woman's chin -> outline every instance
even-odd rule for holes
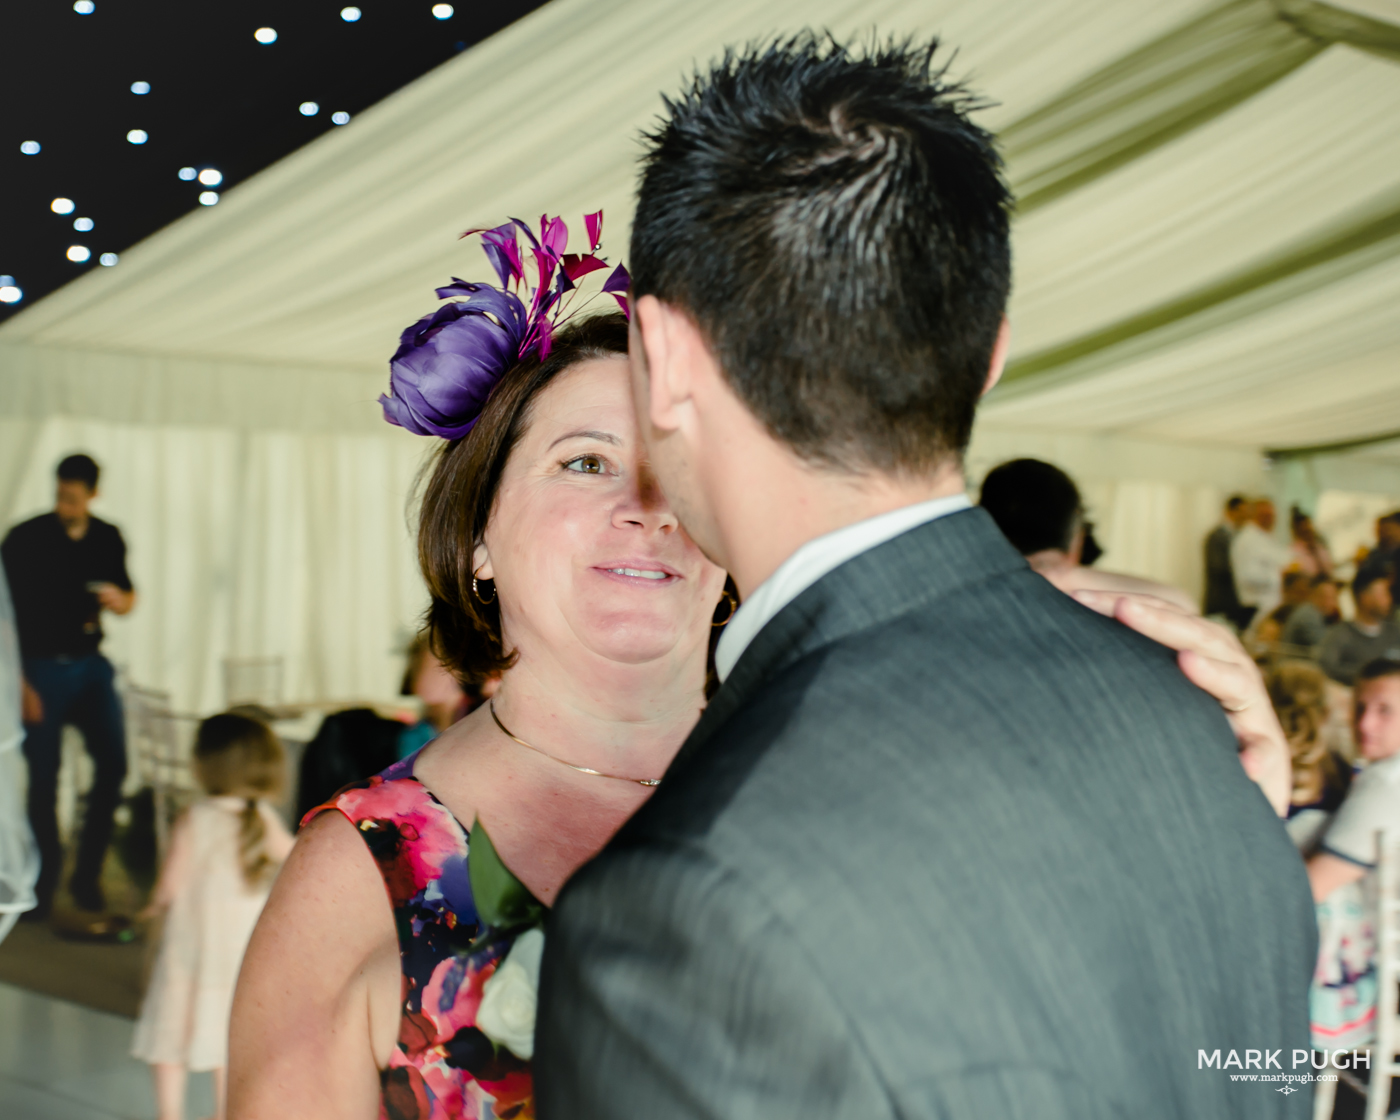
[[[675,620],[650,617],[638,617],[634,612],[625,617],[611,617],[593,620],[577,629],[585,645],[597,655],[611,661],[629,665],[641,665],[673,657],[686,638],[685,628]]]

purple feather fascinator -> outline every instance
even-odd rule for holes
[[[516,218],[496,228],[468,230],[462,237],[480,234],[483,249],[499,280],[499,285],[457,280],[435,292],[446,303],[405,330],[390,363],[390,392],[378,398],[386,420],[414,433],[458,440],[472,430],[494,388],[513,365],[527,356],[548,357],[555,330],[599,295],[610,294],[627,314],[628,273],[621,263],[608,272],[600,288],[580,301],[579,280],[610,267],[601,255],[602,211],[584,216],[589,251],[568,254],[568,229],[562,219],[541,215],[539,237],[527,223]]]

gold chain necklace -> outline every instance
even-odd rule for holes
[[[501,720],[496,711],[493,699],[489,703],[490,712],[497,726],[503,734],[516,743],[583,774],[632,782],[647,787],[654,787],[660,784],[661,779],[640,779],[624,776],[604,773],[593,769],[569,763],[523,740],[510,731]]]

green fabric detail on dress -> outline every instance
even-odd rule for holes
[[[503,863],[483,825],[477,818],[470,831],[470,856],[468,868],[472,894],[481,923],[494,935],[503,933],[514,934],[524,929],[542,924],[546,908]]]

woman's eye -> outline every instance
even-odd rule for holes
[[[564,463],[564,469],[580,473],[597,474],[604,472],[605,464],[600,457],[593,455],[584,455]]]

